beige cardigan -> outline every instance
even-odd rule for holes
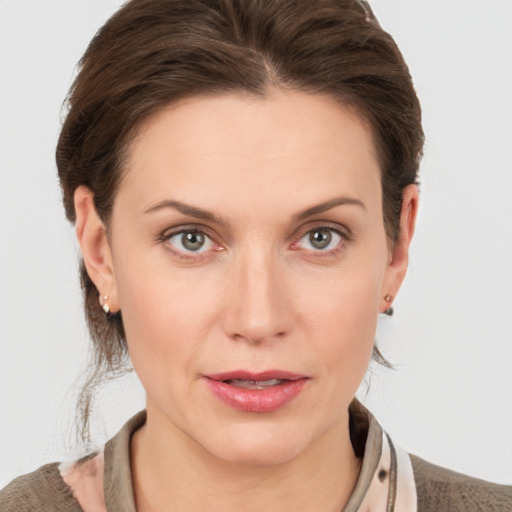
[[[344,512],[368,511],[447,512],[497,512],[512,511],[512,486],[497,485],[463,475],[431,464],[417,457],[395,449],[391,441],[371,414],[356,401],[351,407],[351,434],[356,453],[364,453],[360,475]],[[35,511],[84,512],[71,490],[64,480],[58,462],[43,466],[34,472],[17,478],[0,492],[0,512],[24,512]],[[129,452],[131,435],[145,423],[145,410],[128,421],[118,434],[107,443],[103,453],[86,458],[87,462],[96,457],[101,462],[103,490],[99,498],[108,512],[136,512],[131,477]]]

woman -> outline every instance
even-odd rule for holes
[[[366,4],[329,2],[151,2],[129,2],[104,27],[89,46],[70,97],[70,109],[59,140],[57,158],[67,215],[76,225],[84,263],[82,277],[87,315],[98,355],[98,368],[116,369],[128,352],[147,395],[147,412],[138,415],[101,451],[71,466],[51,465],[16,481],[2,492],[2,508],[18,510],[22,506],[76,510],[261,510],[264,506],[273,510],[504,510],[512,504],[511,490],[448,472],[397,450],[370,414],[353,399],[373,352],[377,315],[389,311],[405,274],[418,204],[417,173],[423,138],[419,106],[406,67],[394,42],[380,28]]]

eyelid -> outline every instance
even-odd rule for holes
[[[327,221],[316,221],[301,227],[299,231],[293,237],[291,246],[293,250],[300,250],[300,247],[295,247],[306,235],[312,231],[323,229],[329,230],[334,232],[340,236],[342,240],[335,248],[323,251],[321,250],[312,250],[304,249],[304,251],[312,253],[316,256],[320,257],[333,255],[343,248],[352,241],[352,233],[347,227],[335,222]]]
[[[217,236],[212,230],[205,226],[200,224],[190,224],[186,225],[181,225],[165,229],[158,237],[158,242],[163,243],[168,251],[169,251],[180,259],[197,261],[206,257],[212,252],[218,252],[223,249],[222,245],[217,242]],[[190,232],[200,233],[207,237],[217,247],[210,251],[199,252],[187,251],[181,251],[170,244],[166,243],[171,238],[180,234]]]
[[[329,221],[313,221],[313,222],[303,226],[297,230],[296,234],[289,238],[295,241],[301,239],[305,235],[310,232],[316,229],[326,229],[331,230],[339,234],[347,242],[352,241],[352,233],[350,229],[343,225],[335,222]]]
[[[167,244],[165,248],[181,259],[198,260],[207,257],[210,252],[219,252],[224,250],[224,245],[218,242],[219,237],[215,231],[208,227],[202,224],[184,224],[163,230],[158,237],[158,242],[163,243],[172,237],[185,232],[198,232],[203,234],[209,238],[217,247],[212,251],[200,252],[186,252],[180,251]],[[309,252],[313,252],[318,256],[327,256],[331,255],[345,247],[353,238],[351,230],[345,226],[337,222],[317,220],[302,226],[292,235],[289,238],[292,247],[296,244],[308,233],[317,229],[326,229],[334,231],[342,238],[342,242],[336,248],[325,251],[320,250],[316,251],[309,250]],[[292,250],[297,250],[300,248],[292,248]]]
[[[185,224],[181,225],[175,226],[174,227],[163,230],[159,236],[159,240],[165,240],[171,237],[181,233],[188,232],[198,232],[203,234],[207,236],[214,241],[218,238],[216,234],[209,228],[201,224]]]

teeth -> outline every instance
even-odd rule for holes
[[[256,381],[239,379],[228,380],[227,382],[232,385],[243,388],[250,389],[263,389],[274,386],[279,384],[283,381],[279,379],[272,379],[260,381]]]

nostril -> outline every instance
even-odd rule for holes
[[[256,344],[260,344],[267,340],[269,341],[273,339],[286,337],[287,333],[286,331],[279,331],[273,335],[267,336],[252,336],[248,334],[246,335],[239,333],[233,333],[231,337],[237,341],[247,341]]]

